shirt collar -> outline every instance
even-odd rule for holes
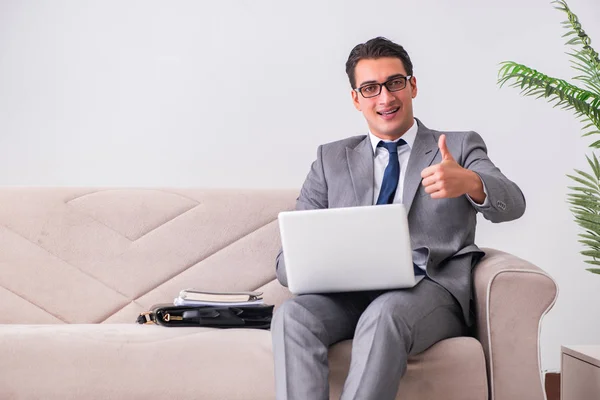
[[[411,150],[416,138],[416,135],[418,131],[418,125],[417,121],[413,119],[413,123],[411,127],[399,138],[394,141],[395,142],[402,139],[406,142]],[[376,154],[377,144],[382,140],[373,134],[369,130],[369,136],[371,145],[373,150],[373,154]]]

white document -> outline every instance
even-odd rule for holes
[[[245,302],[213,302],[190,300],[185,300],[178,297],[174,299],[174,305],[199,306],[218,306],[222,307],[231,306],[235,307],[238,306],[260,306],[264,304],[264,300],[257,300]]]

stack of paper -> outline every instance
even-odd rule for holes
[[[256,306],[263,305],[262,292],[214,292],[202,291],[195,289],[185,289],[180,292],[179,297],[175,298],[174,305],[196,305],[200,306],[204,305],[209,306]]]

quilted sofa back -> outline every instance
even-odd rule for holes
[[[154,304],[172,302],[181,289],[192,287],[207,290],[262,290],[267,302],[278,305],[291,294],[275,280],[275,258],[280,245],[277,216],[280,211],[293,209],[297,195],[296,190],[146,189],[122,188],[50,188],[0,188],[0,323],[132,323],[138,314]]]

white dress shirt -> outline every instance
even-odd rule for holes
[[[418,129],[417,121],[414,121],[412,126],[398,139],[393,142],[403,139],[407,144],[398,147],[398,156],[400,168],[400,173],[397,190],[396,190],[393,203],[402,203],[402,199],[404,184],[404,180],[409,158],[416,136]],[[384,173],[389,161],[389,152],[383,147],[378,147],[378,143],[382,140],[369,132],[370,141],[374,152],[374,171],[373,204],[376,204],[381,188]],[[392,141],[383,140],[385,142],[390,142]]]

